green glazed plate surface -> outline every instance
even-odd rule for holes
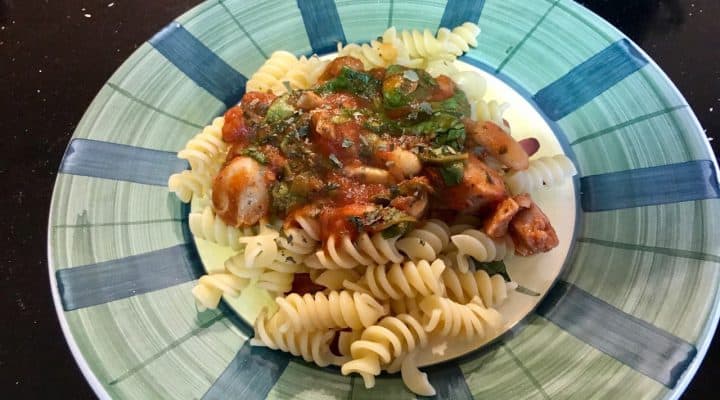
[[[373,390],[365,390],[361,378],[341,376],[338,369],[315,367],[287,354],[249,346],[250,322],[269,298],[259,290],[250,290],[215,311],[197,312],[190,290],[199,276],[223,260],[213,247],[193,240],[186,225],[190,207],[179,202],[165,187],[168,176],[187,167],[175,154],[192,136],[241,97],[245,81],[274,50],[285,49],[298,55],[333,52],[337,41],[366,42],[393,25],[400,29],[451,27],[468,20],[481,26],[479,45],[460,59],[463,65],[487,75],[490,96],[513,104],[507,116],[517,137],[540,137],[542,155],[564,152],[576,162],[580,177],[564,186],[537,196],[558,229],[562,246],[543,257],[509,263],[512,278],[542,296],[516,294],[506,306],[507,332],[487,347],[456,349],[457,357],[425,368],[440,398],[544,399],[551,398],[679,398],[709,347],[720,313],[718,294],[720,267],[718,169],[702,130],[687,102],[653,61],[615,28],[571,0],[271,1],[209,0],[190,10],[140,47],[107,81],[80,121],[59,170],[51,206],[48,246],[52,292],[66,340],[86,377],[100,398],[144,398],[335,399],[414,398],[397,375],[382,375]]]

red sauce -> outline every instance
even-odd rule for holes
[[[228,143],[237,143],[242,145],[243,147],[249,144],[252,134],[252,130],[246,124],[242,107],[238,105],[229,109],[225,114],[225,121],[222,130],[222,136],[224,141]]]

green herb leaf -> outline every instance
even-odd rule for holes
[[[295,108],[288,102],[289,98],[289,94],[285,94],[275,99],[268,109],[266,116],[265,122],[269,124],[274,124],[284,120],[292,116],[295,112]]]
[[[440,173],[443,178],[444,182],[447,186],[455,186],[461,183],[463,179],[464,175],[464,162],[454,162],[439,169]]]
[[[241,155],[249,157],[253,159],[262,164],[267,164],[268,161],[266,155],[260,151],[257,147],[253,146],[249,146],[244,149],[240,152]]]
[[[511,279],[507,271],[507,267],[502,260],[498,260],[500,261],[495,261],[487,263],[475,263],[476,269],[481,269],[487,271],[488,275],[492,276],[496,274],[500,274],[504,278],[506,282],[510,282]]]

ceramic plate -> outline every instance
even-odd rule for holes
[[[493,343],[476,350],[461,347],[449,355],[462,355],[426,368],[440,398],[677,398],[691,379],[709,345],[720,313],[718,297],[720,246],[713,236],[720,230],[718,170],[702,130],[683,96],[646,54],[613,27],[570,0],[332,1],[214,1],[207,1],[184,14],[140,47],[111,77],[86,112],[69,145],[59,171],[51,207],[48,245],[52,291],[66,339],[85,376],[99,396],[117,398],[413,398],[396,375],[383,375],[373,390],[365,390],[361,379],[342,376],[336,368],[319,368],[287,354],[248,346],[252,331],[248,323],[268,299],[260,290],[250,290],[215,311],[197,312],[190,290],[198,277],[214,265],[215,248],[192,238],[187,227],[188,209],[165,188],[168,176],[188,166],[174,154],[207,123],[241,98],[246,80],[274,50],[283,49],[302,54],[334,52],[336,42],[367,42],[392,25],[402,29],[451,27],[470,20],[482,28],[478,46],[460,59],[465,67],[481,71],[488,79],[491,97],[512,103],[508,116],[518,137],[540,137],[542,154],[566,153],[578,165],[579,179],[537,197],[559,230],[562,246],[538,260],[509,262],[511,276],[536,296],[516,293],[505,307],[508,331]]]

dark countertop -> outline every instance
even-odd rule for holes
[[[1,197],[0,306],[3,311],[0,333],[0,388],[4,398],[34,398],[55,397],[81,399],[95,397],[77,367],[62,336],[50,295],[46,259],[46,228],[51,191],[62,154],[76,125],[94,96],[112,73],[136,48],[175,17],[200,2],[196,0],[58,0],[54,1],[0,0],[0,92],[2,96],[2,125],[5,136],[5,151],[0,160],[0,177],[6,189]],[[580,2],[597,12],[626,33],[651,55],[678,86],[693,108],[710,137],[718,137],[720,124],[720,0],[586,0]],[[716,333],[714,343],[683,399],[707,399],[720,381],[720,341]],[[711,144],[718,155],[717,140]]]

